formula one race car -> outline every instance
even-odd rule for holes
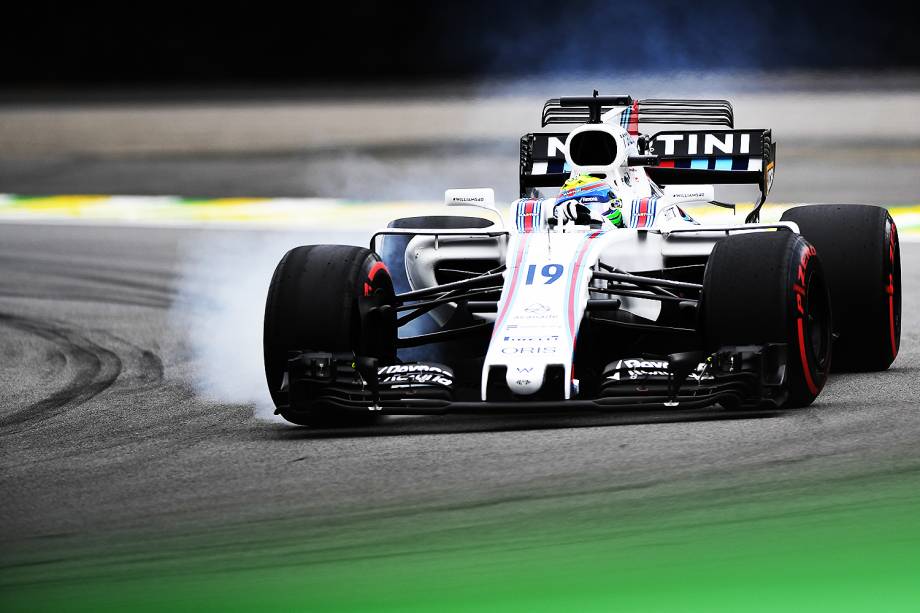
[[[279,414],[297,424],[356,423],[381,414],[607,411],[718,406],[736,410],[772,410],[807,406],[818,396],[833,365],[835,370],[886,370],[899,352],[901,307],[900,252],[895,224],[884,207],[845,204],[799,206],[786,211],[778,223],[761,223],[758,216],[772,184],[776,149],[770,130],[735,130],[731,103],[719,100],[634,100],[628,96],[598,96],[551,99],[544,105],[542,125],[581,124],[567,133],[530,133],[521,138],[520,197],[503,215],[490,189],[447,190],[446,205],[486,208],[491,216],[433,216],[398,219],[372,236],[369,249],[332,244],[295,247],[279,263],[269,289],[265,315],[264,354],[268,385]],[[714,184],[757,184],[761,196],[743,225],[702,225],[689,214],[687,204],[733,207],[714,199]],[[643,134],[640,125],[710,126]],[[540,188],[562,188],[555,197],[542,197]]]

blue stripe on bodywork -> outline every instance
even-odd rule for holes
[[[704,169],[702,170],[708,169],[708,159],[692,159],[690,165],[690,169]]]

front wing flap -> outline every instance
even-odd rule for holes
[[[785,402],[786,361],[787,347],[783,344],[723,347],[708,355],[697,352],[670,355],[663,359],[641,358],[616,360],[606,369],[597,394],[590,398],[583,397],[567,400],[531,400],[515,398],[498,401],[456,401],[454,372],[445,365],[423,363],[379,365],[376,360],[344,354],[308,352],[292,355],[282,389],[288,392],[291,401],[286,410],[312,410],[317,407],[395,415],[428,414],[460,414],[606,412],[665,409],[699,409],[718,404],[726,408],[779,409]]]

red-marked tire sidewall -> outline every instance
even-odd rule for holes
[[[896,226],[887,210],[877,206],[854,204],[820,204],[795,207],[783,212],[782,220],[795,222],[805,238],[817,248],[828,284],[834,316],[834,371],[879,371],[887,369],[897,356],[900,342],[901,300],[900,248]]]
[[[888,327],[887,332],[889,353],[882,360],[878,366],[886,368],[895,360],[899,352],[901,331],[902,308],[901,271],[900,246],[896,224],[888,214],[885,224],[885,243],[887,247],[887,257],[883,257],[885,264],[882,280],[886,282],[885,292],[888,305]]]
[[[820,261],[816,248],[799,236],[794,243],[791,259],[789,287],[790,297],[788,360],[787,371],[790,407],[802,407],[812,403],[825,385],[831,364],[831,317],[830,300]]]
[[[831,314],[829,297],[819,255],[814,247],[799,235],[784,231],[737,234],[721,239],[714,247],[706,267],[700,311],[702,332],[707,350],[717,352],[721,347],[778,344],[786,346],[785,383],[786,398],[779,403],[787,407],[801,407],[810,404],[818,395],[826,382],[831,358]]]

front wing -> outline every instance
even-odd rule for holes
[[[482,401],[464,392],[450,368],[442,365],[416,363],[395,365],[380,365],[373,359],[344,354],[308,352],[291,355],[282,390],[288,394],[289,404],[279,408],[279,412],[330,410],[397,415],[604,412],[667,409],[700,409],[718,404],[727,408],[778,409],[785,403],[786,345],[724,347],[707,356],[699,352],[672,354],[665,360],[632,359],[615,361],[607,368],[596,393],[579,395],[569,400],[547,398],[531,399],[525,396]]]

